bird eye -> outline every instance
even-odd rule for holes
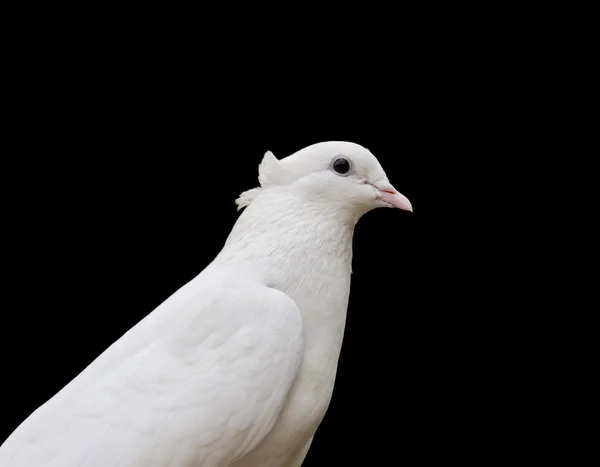
[[[337,158],[333,163],[333,167],[334,171],[338,173],[343,175],[348,173],[349,172],[351,167],[350,163],[347,159],[343,158]]]

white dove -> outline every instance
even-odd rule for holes
[[[350,142],[325,142],[311,145],[279,161],[268,151],[259,166],[260,187],[242,193],[236,203],[244,209],[218,256],[207,267],[121,337],[67,385],[26,419],[0,447],[0,467],[300,467],[331,400],[345,325],[350,286],[353,230],[360,217],[376,207],[393,207],[413,211],[410,202],[391,185],[376,157],[364,147]]]

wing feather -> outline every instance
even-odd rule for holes
[[[20,425],[0,448],[0,465],[8,467],[173,467],[189,466],[220,467],[240,459],[254,448],[271,430],[296,376],[303,352],[302,322],[296,303],[282,292],[233,276],[231,272],[212,269],[210,274],[203,273],[182,288],[117,341],[70,383]]]

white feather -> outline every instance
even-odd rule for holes
[[[364,182],[386,176],[375,158],[366,149],[351,143],[333,142],[314,145],[280,161],[267,151],[259,168],[260,187],[244,192],[237,201],[239,208],[248,207],[239,218],[219,255],[207,268],[126,333],[56,395],[24,421],[0,447],[0,467],[298,467],[302,463],[331,398],[343,336],[350,285],[353,228],[366,211],[378,206],[373,189]],[[355,173],[343,177],[330,171],[332,159],[342,154],[352,159]]]
[[[255,447],[271,429],[296,375],[303,353],[302,324],[296,304],[283,293],[236,276],[234,271],[214,265],[182,288],[126,334],[52,399],[42,406],[14,432],[0,450],[0,465],[8,467],[72,467],[142,466],[149,467],[182,466],[202,460],[203,467],[229,465]]]

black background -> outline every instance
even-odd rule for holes
[[[506,156],[507,139],[522,131],[516,119],[504,120],[501,113],[511,106],[513,88],[498,63],[493,41],[482,48],[460,33],[431,26],[384,38],[390,48],[356,56],[355,50],[338,40],[323,62],[299,51],[292,63],[284,67],[280,50],[260,64],[252,60],[252,48],[233,56],[205,45],[179,49],[184,34],[167,43],[137,38],[109,46],[101,40],[66,50],[37,43],[27,72],[23,72],[12,122],[18,146],[5,173],[6,200],[5,295],[12,305],[3,315],[1,349],[4,409],[0,427],[0,439],[6,438],[24,418],[54,394],[121,335],[207,265],[219,251],[238,215],[234,201],[241,192],[257,185],[257,166],[267,149],[280,159],[307,145],[326,140],[348,140],[367,146],[378,158],[395,187],[412,201],[414,213],[381,208],[365,215],[355,232],[352,289],[344,344],[332,403],[304,465],[318,467],[368,458],[369,465],[379,465],[399,453],[414,466],[437,459],[476,459],[484,446],[488,455],[504,442],[513,447],[523,441],[501,429],[511,405],[513,387],[499,376],[510,350],[496,345],[511,316],[496,312],[503,296],[485,294],[495,276],[483,267],[501,248],[487,234],[508,228],[500,216],[490,222],[486,215],[490,208],[482,189],[489,180],[488,161]]]

